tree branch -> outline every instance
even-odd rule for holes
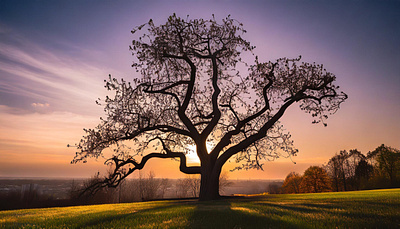
[[[174,55],[164,52],[162,57],[171,58],[185,60],[189,65],[191,69],[190,78],[190,79],[187,84],[188,85],[185,97],[183,102],[181,106],[179,107],[178,112],[179,117],[188,129],[193,135],[199,135],[198,131],[197,130],[191,121],[187,116],[185,113],[189,104],[191,98],[193,94],[194,85],[195,81],[196,73],[196,67],[192,61],[184,54],[183,56]]]
[[[218,120],[219,122],[221,116],[221,112],[218,106],[218,97],[221,91],[218,85],[218,68],[216,60],[216,57],[217,53],[214,53],[214,54],[211,60],[212,60],[212,70],[213,68],[212,84],[214,91],[212,95],[213,116],[210,122],[207,126],[203,131],[201,135],[202,135],[203,139],[206,139],[218,123]]]
[[[218,158],[217,162],[218,166],[222,166],[229,158],[238,153],[242,151],[250,145],[266,136],[267,131],[281,118],[288,107],[296,101],[295,99],[290,99],[292,100],[287,101],[271,119],[263,125],[257,133],[250,136],[244,139],[244,140],[237,144],[231,147],[227,150]]]
[[[104,178],[104,180],[95,183],[86,188],[81,195],[87,192],[94,194],[102,188],[107,187],[117,187],[125,178],[131,174],[136,170],[141,170],[145,165],[149,159],[154,158],[180,158],[180,171],[186,174],[200,174],[201,170],[200,171],[200,166],[192,166],[188,167],[186,164],[186,157],[184,153],[178,152],[171,152],[166,154],[156,153],[151,153],[143,157],[140,163],[138,163],[132,158],[125,160],[120,159],[115,157],[109,159],[104,163],[111,163],[108,161],[111,161],[116,165],[113,173],[108,177]],[[133,165],[134,167],[127,170],[121,168],[129,164]]]
[[[263,114],[268,110],[270,109],[269,100],[267,94],[268,89],[273,85],[274,81],[274,70],[278,63],[277,62],[273,64],[271,70],[264,76],[268,79],[268,83],[263,87],[263,96],[265,104],[263,108],[259,111],[252,115],[242,120],[240,120],[236,113],[234,111],[230,104],[227,105],[234,114],[238,121],[237,125],[236,125],[234,130],[230,131],[224,135],[224,136],[221,140],[215,147],[211,153],[214,158],[218,157],[219,153],[221,152],[223,148],[230,144],[232,136],[239,134],[241,130],[246,124],[255,119],[259,117]]]

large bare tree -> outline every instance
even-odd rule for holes
[[[180,18],[175,15],[170,16],[165,24],[155,25],[152,20],[145,24],[137,27],[131,32],[137,36],[130,48],[134,57],[133,66],[141,76],[128,82],[110,77],[106,84],[107,89],[114,92],[115,96],[106,98],[101,104],[105,106],[106,116],[95,129],[86,129],[86,135],[77,146],[78,150],[73,162],[85,161],[90,157],[100,157],[105,148],[113,147],[116,151],[107,162],[114,165],[114,173],[97,186],[116,186],[125,178],[136,170],[143,168],[150,158],[174,158],[180,160],[180,170],[187,174],[201,174],[200,201],[219,198],[219,178],[223,165],[232,157],[239,163],[237,169],[262,168],[263,161],[275,159],[279,157],[295,155],[297,151],[294,147],[289,135],[278,121],[289,107],[295,103],[299,104],[301,109],[315,117],[314,123],[325,122],[326,118],[337,111],[340,105],[347,97],[345,93],[337,91],[339,87],[334,85],[335,76],[324,69],[322,65],[300,62],[300,57],[296,59],[281,58],[273,62],[262,62],[252,54],[254,47],[241,36],[245,33],[243,25],[229,16],[219,22],[213,17],[208,20],[200,19]],[[186,156],[190,149],[193,144],[200,162],[200,166],[186,166]],[[212,143],[212,150],[206,147]],[[250,58],[255,62],[248,63]]]

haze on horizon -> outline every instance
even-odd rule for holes
[[[337,76],[337,84],[350,96],[338,112],[327,120],[328,126],[310,124],[313,119],[296,107],[289,109],[282,121],[299,150],[298,156],[291,159],[282,158],[264,165],[264,171],[253,170],[233,172],[228,175],[233,179],[282,179],[291,171],[302,172],[311,165],[321,165],[341,150],[358,149],[365,154],[382,144],[400,149],[400,77],[398,68],[400,61],[400,1],[375,2],[365,1],[251,1],[117,1],[85,1],[81,2],[59,1],[20,1],[2,0],[0,4],[0,177],[89,177],[99,171],[106,170],[102,160],[91,160],[85,164],[69,164],[76,152],[74,148],[66,148],[67,144],[77,143],[84,133],[82,128],[93,128],[103,115],[103,108],[95,104],[96,99],[105,97],[104,81],[110,73],[115,77],[129,80],[138,74],[131,68],[132,58],[128,48],[133,38],[130,32],[133,27],[145,23],[151,18],[157,24],[164,23],[169,15],[176,13],[179,17],[210,18],[213,14],[219,20],[229,15],[243,23],[246,30],[245,39],[257,47],[254,52],[262,61],[273,60],[282,57],[294,58],[302,55],[304,61],[320,63]],[[179,178],[186,176],[179,171],[178,162],[167,159],[155,159],[146,164],[144,173],[153,170],[157,177]],[[233,164],[228,164],[226,170],[233,168]]]

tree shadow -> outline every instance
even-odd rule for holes
[[[370,202],[365,202],[363,201],[354,205],[354,202],[350,202],[338,204],[334,202],[324,203],[304,203],[282,204],[264,202],[254,204],[261,207],[261,209],[273,209],[270,212],[271,215],[286,216],[300,218],[304,218],[302,219],[310,222],[309,226],[314,228],[314,225],[325,225],[328,227],[340,227],[343,222],[337,221],[334,219],[346,219],[346,223],[354,223],[353,228],[397,228],[400,223],[400,219],[395,215],[384,215],[380,214],[375,211],[374,207],[378,206],[381,208],[386,205],[382,203]],[[387,207],[392,207],[396,209],[396,204],[388,204]],[[369,209],[374,209],[373,211],[365,212],[364,208]],[[325,217],[321,217],[317,216],[318,214]],[[378,220],[370,220],[372,219],[380,219]],[[359,206],[363,206],[363,208],[358,207]]]
[[[188,228],[296,228],[297,226],[288,222],[272,218],[260,213],[253,209],[244,207],[237,207],[233,206],[229,201],[209,201],[211,202],[198,203],[194,211],[189,220]]]
[[[273,201],[269,202],[267,198],[227,198],[216,201],[199,202],[195,200],[181,200],[164,202],[160,203],[155,206],[147,206],[143,209],[137,209],[133,208],[127,212],[121,212],[119,213],[114,210],[82,214],[80,218],[72,217],[68,217],[56,222],[56,227],[66,225],[70,228],[134,228],[138,227],[151,228],[164,228],[168,227],[179,228],[273,228],[330,227],[328,228],[340,227],[344,225],[352,225],[356,228],[396,228],[400,223],[398,214],[392,214],[386,215],[376,214],[376,211],[365,211],[362,209],[374,207],[383,208],[385,203],[378,203],[371,201],[365,201],[365,206],[358,202],[355,208],[352,202],[342,204],[334,202],[309,203],[305,202],[282,203]],[[7,223],[0,226],[0,227],[13,228],[27,226],[26,223],[19,224],[11,223]],[[398,209],[396,205],[389,203],[387,207]],[[372,223],[367,219],[374,219]],[[345,219],[344,221],[336,219]],[[380,220],[376,220],[378,216]]]
[[[123,214],[114,214],[102,216],[97,216],[87,220],[81,223],[76,225],[76,228],[101,228],[108,227],[107,225],[117,228],[125,223],[127,227],[135,226],[133,225],[135,224],[129,225],[131,221],[139,221],[143,215],[150,214],[157,212],[164,211],[170,208],[176,207],[181,205],[190,204],[191,201],[184,201],[177,203],[169,203],[165,205],[153,207],[152,208],[140,209],[139,210]],[[158,216],[154,214],[154,218]]]
[[[83,222],[77,225],[75,228],[84,228],[91,227],[96,228],[101,228],[100,226],[105,224],[113,222],[113,221],[122,220],[126,218],[130,217],[137,213],[138,212],[132,212],[130,213],[124,214],[112,215],[101,217],[96,217]]]

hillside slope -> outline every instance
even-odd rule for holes
[[[0,228],[133,228],[400,228],[400,189],[331,193],[279,195],[268,195],[239,198],[232,198],[211,202],[198,202],[194,200],[161,201],[121,204],[99,205],[41,209],[33,209],[6,211],[0,211]]]

